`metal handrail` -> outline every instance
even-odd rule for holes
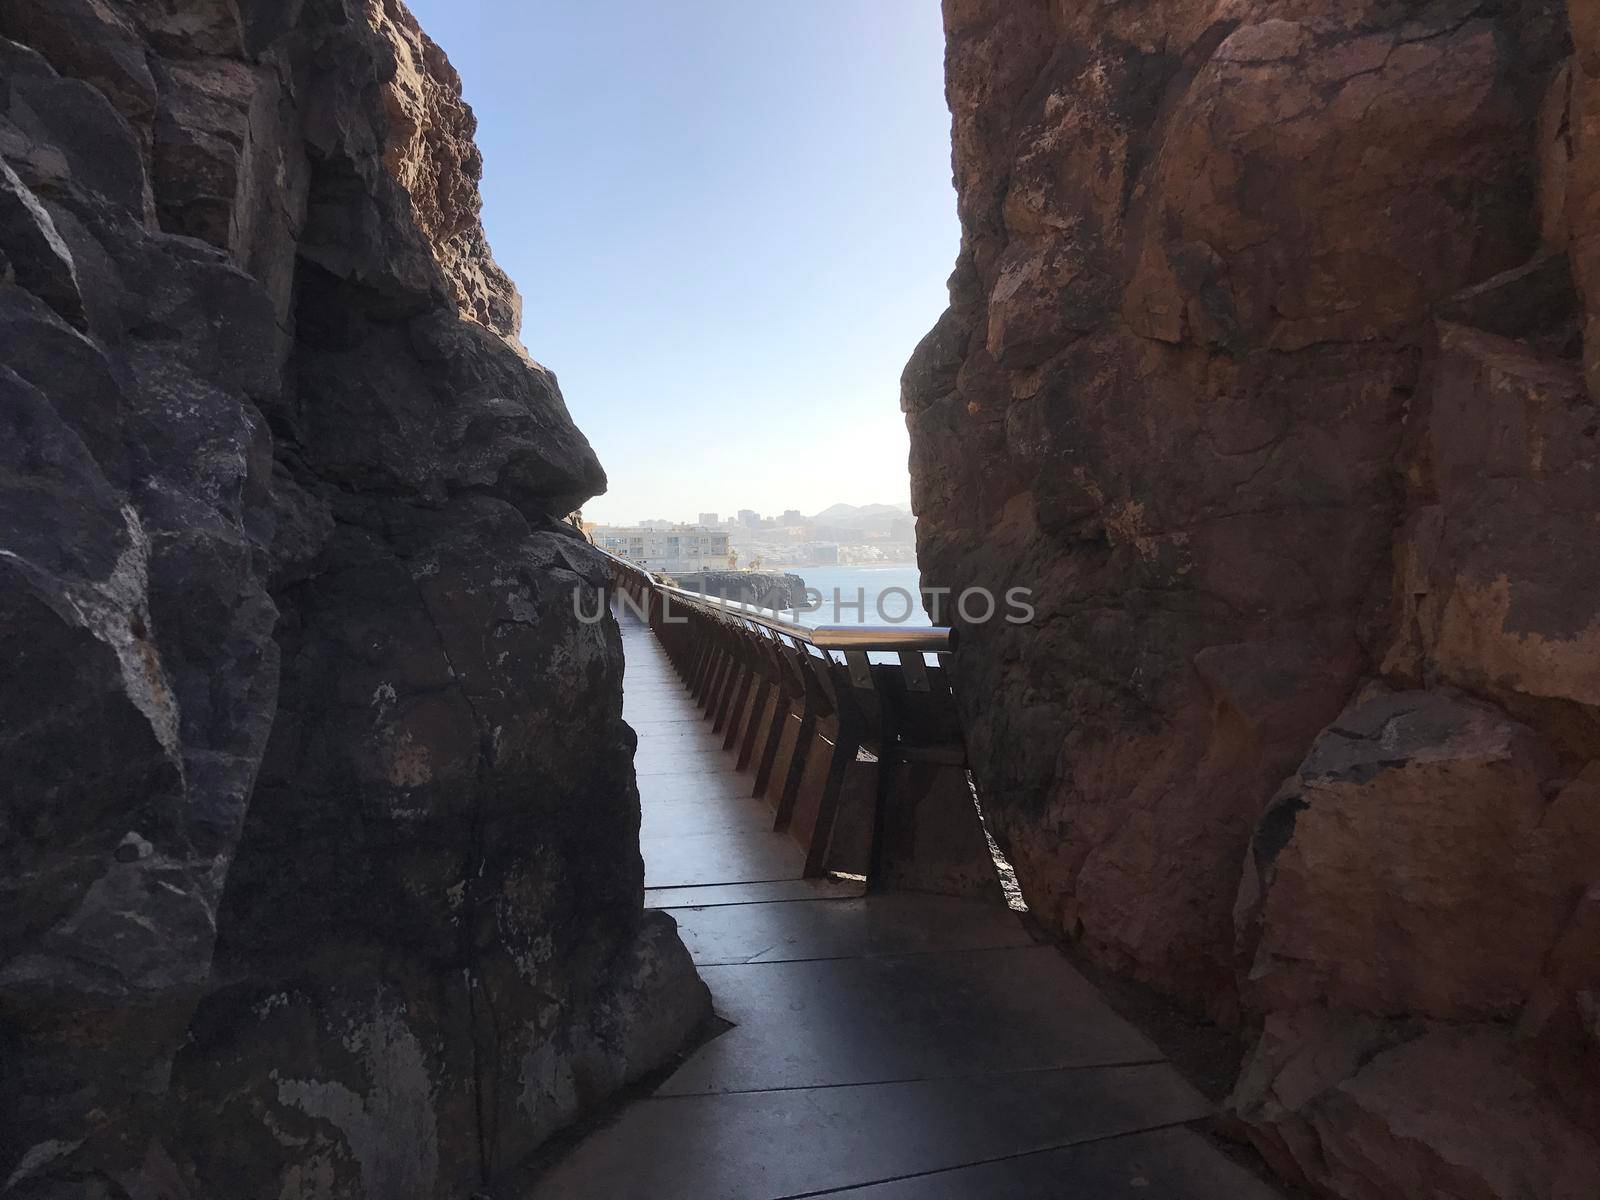
[[[747,621],[822,650],[897,651],[944,653],[956,649],[956,630],[945,626],[907,627],[888,625],[830,625],[809,627],[774,616],[762,615],[774,611],[690,591],[664,582],[653,572],[596,545],[594,549],[614,562],[645,577],[653,587],[685,602],[724,617]]]
[[[725,619],[748,622],[801,643],[822,648],[822,643],[815,640],[819,629],[784,619],[773,610],[739,601],[695,592],[662,582],[653,574],[634,564],[634,568],[647,576],[655,589],[683,603]]]
[[[824,649],[875,651],[914,651],[938,653],[954,652],[957,641],[957,631],[950,627],[939,626],[919,627],[905,627],[890,625],[829,625],[812,628],[812,644]]]
[[[755,623],[782,634],[809,643],[813,641],[813,629],[777,616],[774,610],[695,592],[655,580],[653,584],[657,589],[696,607]]]

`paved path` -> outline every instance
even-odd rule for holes
[[[735,772],[647,627],[623,617],[627,662],[625,716],[637,731],[647,905],[671,910],[722,1015],[734,1026],[702,1047],[652,1093],[578,1145],[535,1189],[536,1200],[742,1200],[823,1195],[879,1200],[1028,1200],[1057,1197],[1181,1200],[1271,1200],[1275,1195],[1184,1125],[1207,1116],[1210,1107],[1143,1035],[1119,1018],[1053,947],[1035,944],[1010,910],[980,903],[908,894],[863,897],[856,885],[802,880],[799,846],[771,829],[771,810],[749,796],[749,777]]]

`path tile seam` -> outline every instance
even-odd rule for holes
[[[783,959],[762,959],[758,956],[752,959],[723,962],[695,962],[696,967],[716,968],[755,966],[782,966],[816,962],[861,961],[866,962],[902,958],[926,957],[932,955],[952,955],[995,953],[1010,950],[1045,950],[1052,949],[1043,943],[964,947],[958,949],[936,948],[875,953],[821,955],[803,958]],[[812,903],[815,901],[784,901],[781,903]],[[759,954],[768,954],[770,947]]]
[[[1170,1060],[1163,1057],[1151,1058],[1146,1057],[1099,1062],[1015,1068],[997,1071],[971,1071],[832,1083],[799,1084],[761,1088],[719,1088],[715,1090],[656,1093],[643,1097],[640,1102],[666,1102],[682,1100],[696,1100],[732,1096],[751,1096],[800,1092],[831,1091],[849,1088],[860,1088],[928,1083],[941,1083],[1022,1075],[1056,1073],[1063,1074],[1142,1067],[1171,1066]],[[1173,1068],[1186,1085],[1188,1080]],[[1190,1120],[1201,1120],[1206,1118],[1197,1117]]]
[[[813,1084],[801,1084],[764,1088],[740,1088],[710,1091],[655,1093],[639,1098],[636,1102],[643,1104],[665,1104],[683,1101],[698,1101],[730,1096],[749,1096],[849,1089],[902,1086],[926,1083],[941,1083],[1047,1074],[1074,1074],[1095,1071],[1110,1071],[1141,1067],[1170,1067],[1184,1085],[1192,1089],[1193,1085],[1164,1057],[1154,1057],[1058,1066],[1020,1067],[1001,1070],[984,1070],[911,1076],[892,1079]],[[1169,1124],[1185,1124],[1205,1119],[1208,1114]]]
[[[811,1191],[784,1194],[771,1200],[811,1200],[816,1197],[839,1195],[881,1185],[926,1178],[1071,1149],[1118,1141],[1122,1139],[1139,1137],[1171,1129],[1189,1128],[1204,1118],[1194,1118],[1186,1121],[1172,1121],[1120,1132],[1081,1138],[1054,1145],[969,1161],[950,1166],[900,1174]]]

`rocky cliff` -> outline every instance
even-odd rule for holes
[[[686,589],[735,602],[776,609],[810,608],[806,582],[800,575],[792,573],[752,571],[706,571],[692,573],[679,577],[676,582]]]
[[[669,920],[643,915],[630,733],[620,719],[621,650],[615,624],[578,622],[572,598],[603,586],[605,567],[560,519],[605,482],[552,377],[520,348],[515,290],[490,258],[478,220],[478,157],[457,77],[397,0],[0,0],[0,649],[7,673],[0,694],[0,1193],[7,1196],[454,1197],[470,1193],[579,1111],[672,1053],[707,1005]]]
[[[968,738],[992,822],[1037,916],[1097,959],[1242,1029],[1252,1049],[1232,1104],[1251,1137],[1285,1175],[1339,1197],[1575,1197],[1600,1193],[1600,559],[1600,20],[1589,3],[1202,0],[1063,5],[1037,0],[945,0],[948,88],[963,239],[947,312],[917,350],[903,378],[922,566],[929,586],[1034,589],[1035,622],[965,628],[957,663]]]

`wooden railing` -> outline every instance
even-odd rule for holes
[[[614,566],[618,605],[626,605],[649,625],[741,771],[750,774],[752,795],[772,805],[775,829],[788,832],[805,851],[806,876],[865,875],[870,887],[1004,898],[967,770],[965,749],[951,688],[948,659],[955,635],[945,628],[835,625],[809,629],[778,614],[685,591],[626,560],[607,554]]]

